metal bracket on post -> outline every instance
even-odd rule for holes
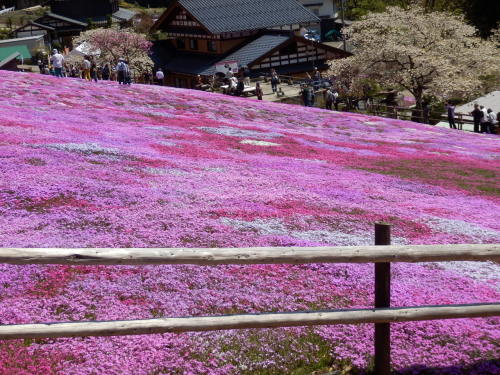
[[[391,356],[390,351],[390,323],[377,323],[375,326],[375,375],[390,375]],[[385,308],[390,307],[390,299],[391,263],[375,263],[375,308]],[[391,225],[386,223],[375,223],[375,245],[391,245]]]

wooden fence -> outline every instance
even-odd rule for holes
[[[380,375],[390,375],[390,323],[429,320],[500,316],[500,303],[408,307],[390,308],[390,262],[491,261],[500,262],[500,244],[458,245],[424,245],[390,246],[390,224],[375,224],[375,246],[301,248],[297,247],[218,249],[54,249],[0,248],[0,263],[21,265],[30,264],[103,265],[135,265],[190,264],[205,266],[232,264],[246,265],[253,264],[361,263],[375,263],[375,308],[318,311],[269,313],[118,321],[101,321],[0,325],[0,340],[72,337],[153,334],[172,332],[183,332],[259,328],[369,323],[375,323],[375,374]]]

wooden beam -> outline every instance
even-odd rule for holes
[[[142,320],[57,323],[43,324],[8,325],[0,326],[0,339],[26,339],[93,336],[108,336],[154,334],[237,329],[287,327],[304,326],[370,323],[387,323],[430,320],[500,316],[500,304],[490,304],[431,306],[405,308],[340,310],[316,312],[271,313],[259,314],[232,315],[207,317],[170,318]]]
[[[319,263],[365,263],[396,262],[428,262],[451,261],[500,261],[500,244],[481,244],[471,245],[429,245],[383,246],[334,247],[315,247],[311,248],[289,247],[243,248],[176,248],[172,249],[136,248],[128,248],[124,249],[116,248],[75,249],[59,248],[0,248],[0,263],[13,264],[45,264],[90,265],[139,265],[172,264],[216,265],[227,264],[296,264]]]

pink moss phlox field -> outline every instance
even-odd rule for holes
[[[441,129],[403,121],[262,102],[188,90],[136,85],[129,87],[0,71],[0,247],[206,247],[372,245],[374,221],[391,221],[395,244],[500,243],[499,137]],[[0,324],[59,321],[128,319],[270,311],[371,307],[373,302],[373,265],[315,265],[298,266],[280,265],[203,267],[189,266],[0,266]],[[0,343],[0,373],[12,375],[85,374],[130,375],[188,374],[284,374],[313,363],[321,356],[365,370],[372,362],[372,325],[325,326],[325,327],[76,339],[7,341]],[[497,374],[500,336],[499,318],[484,318],[393,324],[393,364],[400,373]],[[500,298],[499,267],[492,263],[393,264],[393,306],[497,302]]]

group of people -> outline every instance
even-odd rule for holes
[[[82,62],[74,64],[67,63],[65,58],[57,49],[54,49],[47,65],[42,60],[38,60],[39,73],[52,75],[58,77],[80,78],[89,81],[107,80],[116,81],[120,84],[131,84],[132,80],[130,69],[126,60],[122,58],[119,59],[116,67],[109,63],[99,63],[91,56],[84,56]]]
[[[474,133],[482,133],[493,134],[495,131],[495,127],[500,120],[500,112],[497,114],[490,108],[487,109],[483,106],[475,103],[473,111],[469,113],[472,116],[474,125]],[[455,110],[455,105],[451,102],[447,102],[446,106],[448,122],[451,129],[457,129]]]
[[[230,66],[228,66],[224,76],[222,79],[225,86],[227,86],[227,89],[225,89],[225,93],[232,95],[239,96],[243,95],[245,88],[250,86],[250,71],[247,66],[243,67],[236,73],[232,69]],[[201,80],[201,76],[198,76],[198,80]],[[218,78],[214,75],[214,81]],[[259,84],[259,89],[262,91]],[[262,94],[260,98],[262,101]]]
[[[483,105],[475,104],[474,109],[470,114],[473,118],[474,124],[474,132],[478,133],[482,133],[493,134],[495,131],[495,127],[500,121],[500,111],[497,115],[491,108],[486,109]]]

